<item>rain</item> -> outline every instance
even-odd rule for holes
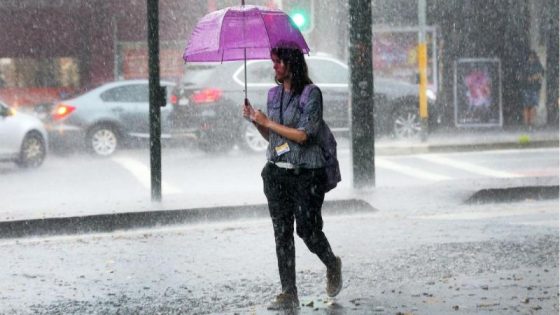
[[[243,117],[244,99],[271,118],[269,90],[277,85],[269,44],[261,39],[229,54],[220,51],[212,60],[200,50],[221,41],[208,32],[196,37],[201,20],[225,8],[242,8],[242,0],[49,0],[0,1],[0,190],[0,250],[5,254],[0,262],[0,314],[283,314],[266,308],[281,291],[273,227],[262,177],[274,147],[265,140],[250,117]],[[322,211],[323,229],[335,254],[342,259],[342,291],[334,298],[325,293],[326,268],[294,231],[298,305],[284,314],[498,314],[559,313],[559,114],[558,74],[559,4],[557,0],[346,0],[244,0],[245,6],[285,12],[286,27],[298,29],[310,79],[322,91],[322,116],[335,138],[341,181],[325,195]],[[259,35],[232,31],[225,40],[247,43]],[[149,26],[150,3],[158,8],[156,35]],[[267,40],[274,42],[274,28],[267,29]],[[527,71],[535,71],[537,79],[528,79]]]

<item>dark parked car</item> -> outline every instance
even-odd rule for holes
[[[52,144],[55,148],[71,148],[82,147],[99,156],[108,156],[113,154],[119,147],[124,142],[133,138],[149,138],[149,86],[147,80],[129,80],[107,83],[102,85],[74,98],[62,101],[53,107],[47,126]],[[161,109],[162,137],[171,137],[168,133],[171,128],[169,117],[171,109],[169,104]],[[169,94],[174,84],[173,82],[162,81],[161,85],[167,88]]]
[[[177,120],[176,127],[180,126],[197,129],[199,144],[202,149],[215,151],[227,149],[235,143],[248,150],[257,151],[265,150],[267,144],[251,124],[242,119],[240,106],[244,97],[244,68],[242,62],[228,62],[221,64],[188,63],[186,67],[185,75],[172,92],[173,118]],[[421,128],[418,114],[418,85],[391,79],[375,78],[374,86],[375,92],[375,116],[376,134],[391,134],[397,137],[409,137],[417,135]],[[335,133],[348,133],[350,124],[349,99],[349,70],[347,65],[336,59],[325,56],[308,56],[307,60],[310,78],[322,89],[324,102],[324,118]],[[272,62],[265,60],[247,62],[248,98],[255,107],[263,109],[266,105],[267,90],[274,85]],[[439,112],[434,108],[435,100],[433,93],[428,93],[430,113]],[[432,121],[437,115],[430,115]]]

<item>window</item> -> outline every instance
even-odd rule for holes
[[[274,83],[274,72],[270,61],[261,61],[249,64],[247,68],[247,72],[248,82],[253,83]],[[240,75],[244,75],[242,71]]]
[[[8,107],[6,106],[2,103],[0,103],[0,116],[7,116],[7,115],[9,111]]]
[[[101,94],[102,100],[106,102],[124,102],[141,103],[145,103],[149,102],[149,93],[147,84],[138,84],[134,85],[130,85],[113,88]]]
[[[348,69],[341,65],[335,62],[327,60],[319,59],[312,59],[307,61],[309,69],[309,75],[312,81],[318,84],[348,84]]]
[[[212,81],[213,77],[215,77],[216,65],[206,65],[188,64],[185,69],[185,74],[183,78],[183,83],[203,83]]]
[[[19,87],[27,88],[36,87],[53,87],[57,88],[64,87],[78,87],[80,83],[78,64],[76,58],[64,57],[62,58],[0,58],[0,88]]]

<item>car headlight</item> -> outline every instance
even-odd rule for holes
[[[429,89],[426,90],[426,95],[428,99],[434,101],[436,100],[436,96],[435,92]]]

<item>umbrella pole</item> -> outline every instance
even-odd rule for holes
[[[246,62],[247,58],[246,53],[246,48],[244,48],[244,83],[245,101],[245,105],[249,104],[248,103],[247,92],[247,73]],[[241,0],[241,5],[244,6],[245,6],[245,0]],[[243,27],[243,33],[245,33],[245,27]],[[245,24],[245,20],[243,17],[243,24]],[[243,11],[243,15],[245,15],[245,11]]]
[[[245,87],[244,85],[245,91],[245,99],[247,102],[247,61],[246,52],[246,48],[244,48],[244,81]]]

